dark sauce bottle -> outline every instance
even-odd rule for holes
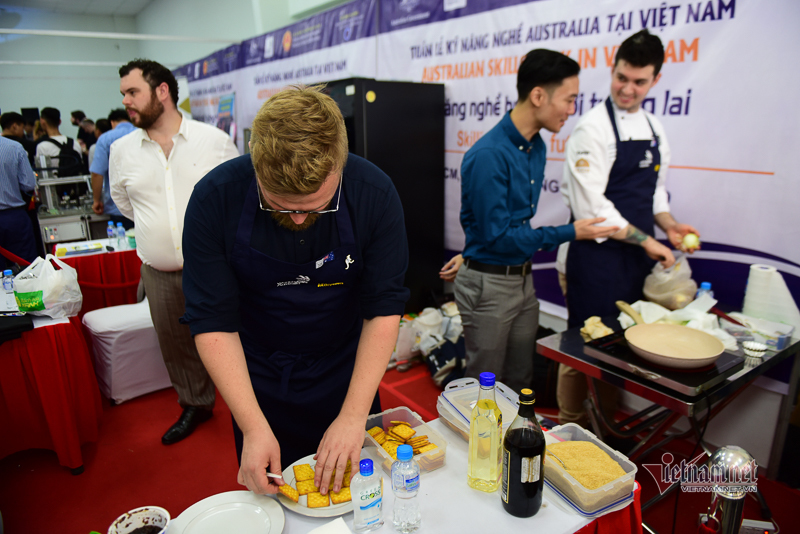
[[[541,507],[544,481],[545,436],[536,418],[534,409],[535,395],[531,389],[523,389],[519,397],[520,406],[516,417],[506,432],[503,442],[503,471],[501,487],[501,498],[505,511],[516,517],[530,517],[536,514]]]

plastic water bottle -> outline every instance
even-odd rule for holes
[[[413,448],[408,445],[400,445],[397,450],[397,460],[392,465],[392,488],[395,496],[394,500],[393,523],[395,530],[404,534],[410,533],[419,529],[421,522],[421,517],[418,498],[420,469],[418,464],[413,458]]]
[[[117,250],[127,250],[127,237],[125,233],[125,230],[122,223],[118,222],[116,226]]]
[[[697,292],[696,299],[701,297],[702,295],[707,294],[711,297],[714,298],[714,293],[711,287],[712,287],[710,282],[702,282],[700,287]]]
[[[4,296],[6,304],[6,308],[10,310],[17,308],[14,292],[14,280],[12,272],[9,268],[3,271],[3,276],[2,283],[4,292]]]
[[[383,479],[379,473],[375,473],[372,460],[364,459],[359,462],[359,472],[352,478],[350,487],[354,511],[354,529],[357,534],[376,530],[382,527],[384,523],[382,512]]]
[[[114,244],[114,240],[116,237],[116,232],[113,221],[109,221],[108,223],[107,230],[107,237],[109,241],[108,244],[110,246]]]

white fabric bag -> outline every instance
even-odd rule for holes
[[[45,259],[38,257],[27,267],[16,276],[14,281],[15,289],[15,295],[20,311],[36,315],[48,316],[54,318],[63,318],[77,315],[82,305],[82,294],[78,283],[76,270],[49,253]],[[61,269],[57,271],[53,264],[57,265]]]

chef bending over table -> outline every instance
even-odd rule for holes
[[[655,224],[664,231],[673,247],[691,253],[695,248],[686,249],[681,243],[687,234],[700,235],[692,226],[677,222],[670,213],[665,183],[671,152],[663,128],[657,117],[641,108],[649,90],[660,81],[665,50],[659,38],[644,29],[625,40],[619,47],[612,70],[610,98],[592,109],[579,120],[567,143],[562,185],[563,197],[574,219],[604,217],[607,224],[622,228],[609,239],[602,238],[565,244],[559,248],[559,259],[562,264],[566,255],[566,281],[565,294],[569,316],[568,327],[582,326],[588,317],[614,315],[618,299],[630,303],[643,299],[643,283],[657,261],[667,268],[676,261],[672,251],[653,237]],[[581,372],[560,364],[557,392],[560,422],[588,423],[582,406],[587,392],[586,378]],[[602,402],[613,415],[617,389],[607,384],[600,384],[598,393]]]
[[[381,412],[377,391],[396,342],[400,317],[410,292],[402,286],[409,257],[401,202],[389,177],[370,162],[348,152],[345,124],[336,103],[316,87],[294,87],[276,94],[263,105],[252,125],[251,153],[221,164],[196,185],[187,209],[183,236],[184,258],[183,288],[186,296],[186,314],[182,320],[190,326],[202,360],[233,414],[236,449],[240,464],[238,482],[257,494],[276,493],[283,480],[266,477],[266,471],[280,474],[282,467],[316,452],[315,485],[326,495],[333,470],[337,469],[332,491],[340,491],[347,460],[358,466],[368,414]]]

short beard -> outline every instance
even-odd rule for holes
[[[301,224],[296,224],[291,218],[290,214],[285,213],[271,212],[272,218],[282,227],[292,231],[302,231],[307,229],[314,224],[321,214],[318,213],[310,213]]]
[[[164,106],[156,97],[155,91],[151,91],[151,99],[146,108],[145,108],[137,113],[136,120],[133,121],[134,125],[145,130],[150,129],[164,112]]]

